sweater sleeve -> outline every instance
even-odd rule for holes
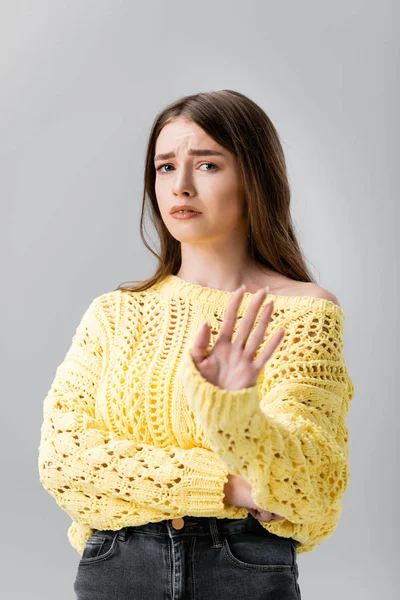
[[[40,480],[43,486],[77,523],[91,523],[93,527],[102,528],[127,525],[134,515],[145,514],[151,519],[157,511],[207,516],[222,513],[226,506],[224,502],[224,488],[229,472],[221,459],[211,450],[198,447],[184,449],[170,445],[162,447],[136,442],[132,439],[125,439],[106,429],[96,415],[96,397],[102,372],[105,367],[105,355],[108,343],[102,334],[99,325],[103,317],[97,297],[86,311],[77,328],[70,347],[63,361],[58,367],[50,389],[44,400],[38,462]]]
[[[347,414],[354,388],[347,371],[343,355],[342,333],[344,316],[340,307],[322,299],[314,304],[319,307],[315,312],[310,308],[284,324],[286,331],[284,339],[261,371],[256,385],[233,391],[224,390],[204,379],[196,367],[189,350],[182,365],[182,378],[189,404],[204,430],[210,446],[223,460],[230,472],[242,477],[251,485],[253,500],[262,508],[283,516],[292,523],[303,524],[315,522],[331,511],[345,493],[349,480]],[[261,352],[276,332],[271,330],[257,354]]]

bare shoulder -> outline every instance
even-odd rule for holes
[[[323,288],[312,282],[304,282],[295,280],[280,274],[269,274],[269,280],[263,285],[270,285],[270,289],[272,294],[287,296],[309,296],[328,300],[339,306],[341,306],[336,296],[331,292],[324,288]]]
[[[320,298],[328,300],[332,302],[340,307],[341,306],[338,299],[333,293],[326,289],[321,287],[314,283],[310,282],[296,282],[298,291],[304,290],[297,295],[303,294],[317,298]]]

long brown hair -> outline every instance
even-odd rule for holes
[[[181,265],[181,253],[180,242],[173,237],[165,225],[160,213],[155,192],[156,169],[153,163],[157,138],[165,124],[177,117],[182,116],[194,122],[217,142],[236,156],[241,172],[244,189],[248,227],[247,231],[248,249],[255,262],[294,280],[316,283],[307,267],[294,231],[290,210],[290,190],[285,159],[278,133],[266,113],[253,101],[239,92],[227,89],[185,96],[173,101],[157,115],[150,133],[145,164],[144,187],[140,225],[140,235],[145,245],[158,260],[158,266],[153,276],[133,285],[120,284],[116,289],[143,291],[162,280],[168,275],[177,273]],[[160,254],[156,253],[145,240],[143,227],[146,204],[149,198],[151,218],[160,239]]]

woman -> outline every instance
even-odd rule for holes
[[[299,598],[297,554],[311,551],[333,533],[339,521],[341,502],[349,481],[347,415],[354,388],[345,365],[342,340],[344,313],[335,296],[317,285],[309,274],[293,230],[290,213],[290,194],[284,157],[278,134],[265,112],[247,97],[230,89],[181,98],[164,109],[155,120],[148,144],[141,223],[142,240],[144,208],[149,197],[152,217],[162,244],[155,276],[137,285],[121,286],[94,299],[85,312],[45,400],[39,452],[39,472],[43,486],[73,519],[67,536],[81,556],[74,587],[78,600],[121,598],[191,597],[196,598]]]

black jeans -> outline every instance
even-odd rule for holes
[[[77,600],[240,600],[247,598],[254,600],[301,600],[296,552],[297,540],[280,537],[266,531],[250,513],[246,519],[218,519],[214,517],[202,517],[186,516],[181,519],[166,519],[160,522],[114,530],[95,530],[88,540],[78,566],[74,587]]]

